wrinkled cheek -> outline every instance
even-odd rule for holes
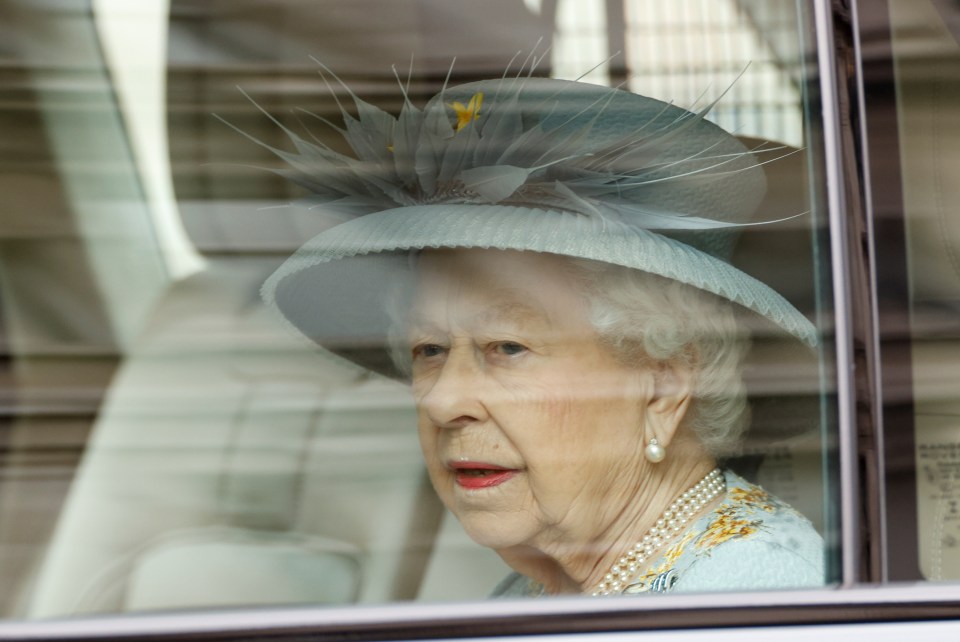
[[[590,422],[584,418],[576,405],[567,400],[550,399],[533,402],[526,407],[526,413],[529,419],[525,424],[529,429],[528,449],[542,461],[562,465],[575,461],[578,449],[576,445],[582,440],[585,434],[590,432]]]
[[[420,417],[418,423],[418,438],[422,454],[426,462],[429,463],[430,457],[435,455],[437,446],[436,443],[437,431]]]
[[[437,495],[446,508],[457,515],[455,497],[453,487],[454,482],[452,474],[444,468],[439,468],[430,467],[428,471],[431,483]]]
[[[605,488],[610,486],[609,479],[620,464],[620,458],[628,456],[628,452],[618,452],[617,447],[605,447],[596,441],[609,438],[598,425],[605,417],[603,410],[583,397],[541,403],[535,410],[541,418],[546,418],[549,429],[543,431],[543,437],[535,444],[528,444],[529,449],[536,455],[531,466],[532,482],[539,500],[552,519],[563,518],[570,507],[569,502],[577,498],[588,503],[602,500]]]
[[[449,506],[448,500],[452,481],[452,476],[440,460],[437,440],[439,435],[432,426],[421,424],[418,430],[418,434],[422,456],[428,472],[431,483],[443,502]]]

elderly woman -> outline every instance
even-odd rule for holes
[[[342,134],[354,153],[343,154],[289,132],[298,153],[273,150],[291,165],[282,173],[312,191],[320,209],[339,213],[339,222],[307,243],[266,282],[263,296],[298,330],[331,352],[379,373],[409,381],[418,412],[420,441],[431,480],[439,496],[475,541],[495,550],[516,572],[496,590],[499,595],[600,594],[797,587],[824,583],[822,541],[809,522],[793,509],[716,464],[721,456],[735,452],[746,420],[745,392],[738,373],[747,342],[733,315],[735,305],[767,319],[802,342],[816,343],[814,327],[776,292],[727,263],[736,225],[747,224],[765,189],[764,172],[741,142],[694,113],[636,94],[589,84],[517,77],[447,88],[420,110],[407,99],[397,118],[355,98],[358,116],[344,115]]]

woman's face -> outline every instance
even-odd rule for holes
[[[486,250],[427,252],[421,257],[418,284],[410,313],[409,336],[413,359],[413,393],[418,409],[420,441],[433,484],[442,500],[478,543],[500,550],[516,546],[545,547],[567,541],[589,541],[607,528],[636,496],[648,466],[643,456],[644,407],[652,389],[652,375],[621,363],[600,342],[587,317],[587,304],[568,282],[560,257],[529,252]]]

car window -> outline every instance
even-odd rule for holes
[[[6,376],[0,492],[0,614],[15,619],[199,608],[463,601],[570,593],[726,592],[826,587],[842,580],[837,347],[826,159],[812,14],[806,4],[789,1],[566,1],[171,2],[11,3],[5,9],[8,104],[2,110],[5,212],[0,221],[0,288]],[[932,360],[916,359],[915,380],[934,405],[918,414],[921,519],[951,529],[953,506],[934,491],[953,477],[941,350],[950,340],[949,277],[940,290],[916,290],[915,313],[933,324],[915,342]],[[921,555],[928,578],[952,577],[952,556],[922,532]],[[909,243],[940,229],[918,217]],[[915,167],[916,181],[944,179]]]
[[[899,225],[906,250],[896,251],[888,237],[881,237],[877,258],[891,257],[903,276],[882,275],[877,293],[892,311],[884,327],[889,345],[897,345],[896,334],[900,334],[899,348],[888,349],[887,377],[891,388],[885,432],[889,443],[888,472],[896,495],[886,503],[893,522],[903,518],[906,529],[892,528],[892,537],[914,544],[918,552],[906,561],[913,573],[930,580],[957,579],[960,568],[957,553],[957,434],[958,406],[954,382],[957,362],[958,237],[957,218],[951,211],[953,183],[947,178],[956,161],[956,135],[951,118],[957,99],[956,71],[960,62],[956,6],[936,1],[915,3],[890,2],[889,11],[898,139],[879,138],[877,144],[892,142],[898,153],[902,182],[892,187],[900,192],[877,210],[881,231]],[[892,574],[906,576],[910,571],[892,562]],[[878,108],[878,121],[893,112]],[[908,493],[915,493],[916,515]],[[915,489],[908,484],[915,470]],[[902,218],[896,211],[902,201]]]

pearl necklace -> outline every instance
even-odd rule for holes
[[[726,490],[725,478],[719,468],[715,468],[700,481],[674,501],[643,537],[641,541],[637,543],[613,565],[593,590],[592,595],[599,596],[622,593],[631,586],[630,582],[643,568],[643,564],[652,559],[653,554],[680,532],[697,512]]]

